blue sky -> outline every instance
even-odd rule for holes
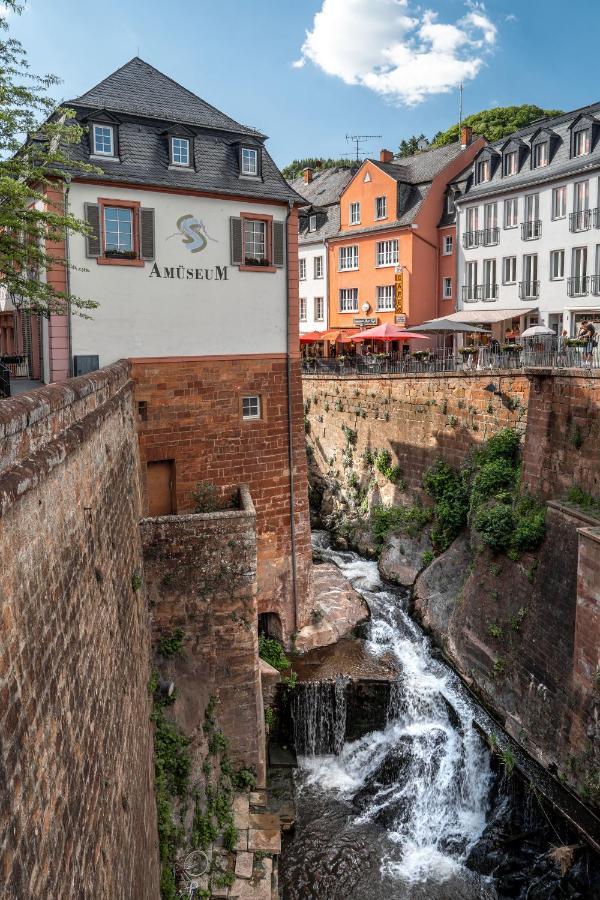
[[[600,99],[596,64],[600,9],[596,0],[576,0],[569,5],[560,0],[489,0],[485,3],[432,0],[421,5],[411,0],[215,0],[143,0],[88,2],[81,0],[29,0],[24,16],[11,18],[11,31],[26,47],[33,71],[56,73],[64,82],[57,94],[61,100],[79,95],[137,54],[236,119],[268,133],[270,150],[279,166],[304,155],[338,156],[352,151],[345,139],[347,133],[382,135],[366,147],[373,154],[382,146],[396,149],[401,138],[422,132],[429,136],[457,120],[459,80],[465,81],[465,114],[492,106],[532,102],[544,107],[572,109]]]

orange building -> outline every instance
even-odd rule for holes
[[[395,159],[391,151],[382,150],[379,161],[367,159],[342,193],[340,199],[340,231],[328,240],[328,268],[329,328],[353,329],[385,323],[416,325],[454,310],[456,299],[456,246],[453,202],[447,187],[472,161],[486,141],[482,138],[471,141],[470,129],[463,128],[460,141],[443,147],[424,150],[413,156]]]

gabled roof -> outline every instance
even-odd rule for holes
[[[146,117],[163,119],[241,134],[263,136],[258,130],[241,125],[137,56],[85,93],[66,104]]]
[[[328,206],[339,201],[341,194],[357,170],[357,167],[346,167],[338,166],[333,168],[318,170],[314,172],[312,180],[305,184],[302,174],[289,182],[291,188],[306,199],[308,205],[319,207]]]
[[[389,163],[384,163],[373,159],[369,161],[397,180],[411,184],[422,184],[430,181],[462,152],[461,142],[455,142],[444,146],[429,148],[409,157],[401,157]]]

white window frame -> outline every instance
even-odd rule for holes
[[[345,246],[339,247],[338,260],[339,271],[351,271],[358,270],[359,266],[359,250],[358,245],[349,245]]]
[[[511,150],[513,151],[508,151],[504,154],[503,171],[504,176],[509,176],[517,174],[518,166],[518,150]],[[506,165],[510,162],[510,166]]]
[[[339,313],[353,313],[358,312],[358,288],[343,288],[339,290]]]
[[[452,276],[444,276],[442,282],[442,299],[452,299],[453,294],[452,289]]]
[[[443,239],[443,246],[442,255],[447,256],[451,255],[453,252],[453,235],[445,235]]]
[[[516,255],[502,257],[502,285],[512,285],[516,284]]]
[[[244,176],[258,176],[258,150],[254,148],[242,147],[241,150],[241,174]]]
[[[247,257],[259,260],[264,260],[268,259],[268,249],[267,245],[268,237],[268,229],[266,220],[245,218],[243,220],[243,235],[244,259]],[[247,252],[251,245],[253,252]]]
[[[455,204],[454,197],[450,194],[448,194],[446,200],[446,211],[447,215],[453,215],[455,211]]]
[[[299,257],[299,280],[301,281],[306,280],[306,257]]]
[[[591,130],[589,127],[576,130],[573,135],[573,157],[579,157],[589,155],[591,148]]]
[[[562,219],[566,217],[567,203],[567,189],[565,185],[553,188],[552,192],[552,220],[554,221]],[[560,209],[559,207],[558,198],[561,197]]]
[[[313,276],[315,280],[323,279],[324,273],[323,256],[315,256],[313,260]]]
[[[175,166],[184,167],[190,167],[190,139],[179,136],[171,136],[171,164]],[[182,158],[182,149],[185,148],[185,162]],[[176,149],[176,141],[177,143],[177,152]]]
[[[479,206],[473,206],[466,209],[466,231],[469,233],[473,233],[479,230]]]
[[[324,297],[315,297],[313,302],[314,318],[315,322],[324,322]],[[317,305],[320,304],[320,306]]]
[[[135,249],[133,207],[113,206],[109,204],[103,207],[103,240],[105,252],[129,253],[133,253]],[[108,239],[107,216],[111,211],[115,211],[117,215],[114,222],[114,226],[111,230],[116,237],[116,246],[108,246]],[[120,246],[122,235],[128,235],[128,246]],[[121,214],[128,213],[128,227],[125,227],[125,223],[121,221]]]
[[[376,308],[378,312],[393,312],[395,309],[395,285],[385,285],[376,287]]]
[[[477,299],[477,288],[478,264],[476,260],[472,260],[465,263],[465,285],[467,288],[467,300],[472,301]]]
[[[306,297],[299,297],[299,317],[301,322],[306,322],[307,318],[308,306]]]
[[[242,420],[259,420],[261,417],[261,400],[260,395],[250,395],[242,397]]]
[[[550,250],[549,265],[549,273],[551,281],[559,281],[564,280],[565,260],[565,253],[564,249]],[[559,259],[558,272],[560,274],[554,274],[554,261]]]
[[[504,217],[503,226],[505,230],[507,230],[518,227],[518,197],[512,197],[514,198],[509,198],[504,201]],[[514,214],[512,220],[508,214],[510,209]]]
[[[491,164],[489,159],[486,159],[478,161],[477,166],[477,175],[476,180],[477,184],[488,182],[491,180]]]
[[[114,158],[115,156],[115,149],[114,130],[113,126],[107,125],[102,123],[92,124],[93,142],[92,140],[93,148],[93,155]],[[106,131],[110,134],[110,150],[99,149],[97,145],[97,136],[96,134],[97,130]]]
[[[398,239],[390,239],[376,242],[376,268],[382,268],[398,265]]]
[[[352,225],[360,224],[361,221],[360,216],[360,201],[354,201],[349,204],[349,224]]]
[[[375,220],[383,220],[387,218],[387,196],[383,195],[375,198]],[[382,211],[380,211],[380,203],[382,208]]]
[[[573,189],[573,209],[574,213],[587,211],[589,208],[590,197],[589,180],[585,179],[574,182]]]
[[[308,227],[309,232],[315,232],[317,227],[317,218],[316,214],[313,214],[309,216],[309,229]]]
[[[532,168],[539,168],[547,166],[549,163],[549,141],[541,141],[533,145],[532,164]]]

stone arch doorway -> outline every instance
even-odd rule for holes
[[[281,619],[277,613],[267,612],[258,615],[258,630],[259,636],[275,639],[282,643],[283,641],[283,629]]]

